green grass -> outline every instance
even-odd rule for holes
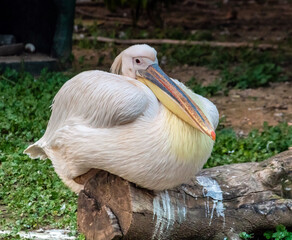
[[[213,167],[221,165],[234,163],[253,162],[258,162],[266,159],[276,154],[286,150],[292,145],[292,126],[290,126],[286,123],[282,123],[277,126],[269,126],[265,123],[262,131],[255,129],[250,132],[247,137],[238,137],[233,129],[224,129],[217,130],[217,137],[212,154],[208,161],[205,165],[206,168]]]
[[[4,205],[8,213],[7,217],[3,219],[4,211],[0,213],[0,223],[1,229],[6,228],[11,228],[17,231],[25,229],[38,228],[41,226],[49,226],[59,228],[69,227],[76,232],[76,195],[68,190],[58,178],[54,171],[50,161],[32,160],[22,153],[29,143],[35,141],[43,135],[50,113],[49,107],[52,101],[52,98],[60,87],[68,78],[65,74],[44,72],[37,79],[26,73],[19,73],[9,70],[0,76],[0,90],[1,94],[0,109],[0,164],[0,205]]]
[[[286,228],[286,227],[282,225],[278,225],[275,230],[269,230],[265,232],[264,231],[263,237],[265,237],[265,239],[278,240],[292,240],[292,232],[289,232]],[[256,237],[254,233],[249,234],[245,232],[241,232],[239,235],[240,238],[244,240],[253,239],[257,239],[262,236],[258,235]]]
[[[0,207],[0,223],[1,229],[9,228],[15,231],[33,229],[47,226],[57,228],[69,228],[76,233],[76,202],[77,196],[65,187],[55,173],[50,161],[32,160],[22,153],[29,144],[39,139],[44,133],[50,114],[49,107],[56,92],[70,77],[62,73],[52,73],[44,71],[37,79],[26,72],[19,73],[13,70],[8,70],[0,76],[0,90],[1,94],[0,107]],[[255,130],[251,132],[247,138],[239,138],[232,129],[221,129],[217,131],[217,139],[212,156],[205,167],[209,167],[233,163],[251,161],[260,161],[287,149],[291,145],[292,133],[292,127],[284,123],[274,127],[265,126],[262,132]]]

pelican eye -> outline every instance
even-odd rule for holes
[[[138,64],[140,64],[142,62],[138,59],[137,59],[134,61]]]

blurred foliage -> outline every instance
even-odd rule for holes
[[[270,62],[262,63],[254,63],[256,64],[248,63],[244,63],[237,66],[232,69],[225,68],[221,73],[221,79],[222,79],[220,84],[227,88],[237,88],[242,89],[251,88],[255,88],[263,86],[267,86],[269,82],[273,82],[286,81],[288,78],[288,76],[283,75],[283,70],[280,66]]]
[[[286,227],[282,225],[278,225],[275,230],[271,230],[264,232],[263,237],[265,238],[263,239],[274,240],[292,240],[292,232],[289,232],[286,228]],[[254,233],[249,234],[245,232],[241,232],[239,235],[240,238],[244,240],[253,239],[262,239],[262,234],[261,237],[258,233],[257,235],[253,234]]]
[[[243,63],[251,65],[257,65],[267,63],[273,63],[278,65],[286,62],[285,56],[286,56],[285,52],[280,50],[276,52],[272,51],[263,51],[259,49],[247,48],[225,48],[221,47],[199,46],[177,46],[165,44],[159,48],[159,55],[163,55],[167,56],[169,64],[174,65],[182,65],[184,64],[202,66],[207,66],[211,69],[217,69],[224,70],[226,67],[241,64]]]
[[[126,7],[130,7],[131,11],[132,19],[132,23],[135,27],[144,9],[145,11],[146,9],[147,15],[149,20],[157,26],[162,27],[163,23],[162,19],[160,15],[161,9],[163,7],[167,7],[175,2],[175,0],[104,0],[106,6],[109,10],[114,11],[118,8]]]
[[[283,240],[292,240],[292,232],[288,232],[285,226],[281,225],[278,225],[276,228],[276,232],[272,231],[268,231],[264,233],[264,235],[266,239]]]
[[[203,86],[197,82],[195,78],[191,78],[187,85],[196,92],[204,96],[213,95],[217,92],[221,91],[226,95],[231,88],[245,89],[248,88],[254,88],[268,86],[270,82],[278,82],[287,81],[291,75],[285,69],[280,66],[283,65],[289,60],[285,59],[285,54],[271,52],[267,51],[263,52],[255,49],[249,49],[245,48],[239,49],[231,49],[200,47],[192,47],[187,52],[185,48],[176,49],[179,51],[164,52],[164,54],[171,57],[170,64],[186,63],[191,65],[206,66],[212,69],[220,70],[219,78],[208,86]]]
[[[136,27],[130,26],[126,28],[121,25],[118,22],[115,27],[111,28],[105,28],[99,25],[97,21],[93,21],[93,23],[89,25],[84,26],[81,19],[76,19],[75,24],[80,30],[77,32],[82,32],[87,34],[91,36],[99,36],[112,38],[127,39],[146,39],[150,38],[161,39],[173,39],[180,40],[209,41],[214,40],[214,38],[211,31],[207,30],[197,30],[191,33],[187,31],[181,27],[170,27],[166,26],[162,28],[156,27],[151,26],[152,30],[144,29],[137,29]],[[104,47],[104,42],[96,46],[99,43],[95,41],[89,41],[85,39],[80,39],[81,44],[86,45],[85,49],[86,48],[90,48],[95,49]],[[85,44],[81,42],[87,42]]]
[[[292,77],[291,62],[291,51],[287,51],[287,45],[291,47],[291,41],[289,38],[279,45],[279,49],[275,50],[264,50],[256,48],[258,42],[254,42],[255,48],[228,48],[204,46],[193,46],[164,44],[155,46],[157,50],[159,60],[165,59],[164,64],[168,67],[187,65],[192,66],[203,66],[212,69],[220,70],[219,75],[215,82],[208,86],[203,86],[193,78],[190,79],[189,86],[195,91],[206,96],[218,93],[228,94],[228,92],[231,88],[246,89],[267,86],[272,82],[290,81]],[[212,31],[212,29],[197,29],[189,30],[182,27],[176,27],[164,26],[163,28],[151,26],[145,29],[130,27],[125,28],[124,25],[118,23],[114,28],[106,29],[102,27],[89,27],[89,34],[93,36],[103,36],[112,38],[127,39],[137,38],[142,39],[151,38],[162,39],[166,38],[182,40],[211,41],[219,38]],[[146,7],[151,5],[151,1],[132,1],[120,0],[118,1],[108,1],[109,5],[113,5],[126,6],[126,4],[140,5]],[[89,41],[85,39],[79,42],[79,46],[89,48],[108,48],[107,44]],[[172,4],[172,1],[161,2],[164,4]]]
[[[206,86],[204,86],[197,81],[193,76],[186,84],[190,89],[197,94],[207,97],[212,96],[221,91],[223,91],[223,87],[221,85],[218,80]],[[228,90],[226,89],[224,89],[224,94],[227,94]]]
[[[252,239],[254,235],[255,234],[249,234],[245,232],[241,232],[239,235],[240,238],[245,240]]]

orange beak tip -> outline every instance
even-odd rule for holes
[[[211,132],[211,137],[214,142],[216,139],[216,135],[214,131]]]

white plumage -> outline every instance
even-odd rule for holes
[[[84,186],[77,183],[73,179],[87,172],[92,168],[101,169],[122,177],[143,187],[158,190],[170,188],[186,182],[200,170],[211,154],[213,143],[211,138],[182,120],[162,105],[152,91],[144,84],[135,79],[137,70],[144,69],[149,65],[157,62],[156,51],[147,45],[135,45],[122,52],[115,61],[112,67],[112,71],[121,75],[99,71],[90,71],[82,72],[65,83],[54,98],[51,116],[45,134],[39,141],[28,147],[25,151],[31,158],[50,158],[56,171],[65,184],[78,193]],[[215,106],[207,99],[195,94],[181,83],[174,80],[200,108],[215,128],[218,123],[218,112]]]

